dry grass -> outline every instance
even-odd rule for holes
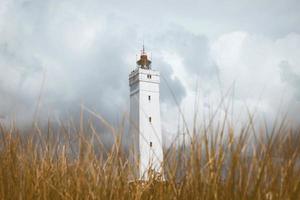
[[[300,199],[300,134],[299,130],[292,130],[282,124],[270,132],[266,129],[255,133],[251,122],[238,133],[234,133],[233,129],[222,126],[215,129],[211,128],[194,131],[192,139],[186,147],[177,147],[173,145],[165,151],[164,173],[167,181],[161,182],[154,179],[143,183],[129,182],[128,178],[132,172],[132,167],[126,158],[126,153],[121,147],[121,139],[116,136],[123,132],[122,128],[117,130],[111,127],[111,131],[115,133],[115,141],[113,146],[109,148],[103,144],[99,135],[91,123],[85,126],[83,124],[77,129],[71,126],[64,126],[54,129],[49,125],[48,129],[41,130],[35,125],[27,134],[21,133],[14,127],[0,127],[0,199],[223,199]],[[259,136],[252,140],[254,134]]]

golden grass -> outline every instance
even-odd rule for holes
[[[113,146],[106,148],[93,125],[89,124],[78,129],[64,126],[54,129],[49,125],[48,129],[42,130],[35,125],[27,134],[21,133],[14,127],[0,127],[0,199],[223,199],[300,199],[300,141],[299,130],[294,130],[282,125],[269,132],[265,129],[257,133],[251,128],[253,124],[249,123],[238,133],[234,133],[232,128],[205,129],[194,132],[189,144],[184,147],[171,145],[165,152],[164,170],[166,181],[162,182],[152,179],[147,182],[129,182],[127,178],[131,175],[133,166],[127,161],[127,155],[121,145],[120,135],[123,129],[111,129],[116,134]],[[252,137],[254,134],[260,137]]]

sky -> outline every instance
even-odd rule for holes
[[[273,124],[277,116],[282,116],[287,112],[289,122],[295,124],[300,123],[300,0],[233,0],[229,1],[173,0],[153,0],[149,1],[133,0],[122,1],[80,0],[0,0],[0,121],[5,122],[14,119],[21,125],[32,123],[33,119],[42,122],[50,119],[60,121],[79,114],[81,103],[105,117],[113,124],[118,124],[121,117],[129,111],[129,96],[128,75],[136,66],[136,57],[144,44],[152,60],[152,68],[161,71],[161,108],[163,132],[166,136],[176,132],[178,124],[181,120],[179,108],[188,124],[192,124],[195,111],[199,114],[199,120],[204,120],[217,109],[221,117],[226,111],[226,105],[230,107],[230,120],[241,124],[248,116],[247,112],[255,113],[258,121],[262,119],[268,123]]]

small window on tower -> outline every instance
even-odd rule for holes
[[[150,79],[152,78],[150,74],[147,74],[147,78]]]
[[[149,122],[153,121],[152,120],[151,116],[150,118],[149,116]]]
[[[152,142],[150,142],[150,147],[152,147]]]
[[[151,100],[151,96],[149,94],[148,98],[149,102]]]

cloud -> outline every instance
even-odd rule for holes
[[[296,87],[299,83],[298,76],[291,71],[299,71],[297,65],[300,61],[299,53],[297,45],[300,45],[300,34],[290,34],[282,38],[274,39],[264,36],[256,34],[250,34],[246,32],[232,32],[221,36],[212,46],[211,53],[220,69],[220,76],[221,82],[224,88],[229,88],[231,84],[235,81],[236,85],[234,98],[235,110],[239,111],[243,110],[243,106],[248,105],[252,111],[257,110],[257,115],[261,116],[270,121],[276,117],[278,110],[287,111],[292,111],[299,108],[297,96],[293,95],[293,91],[297,91]],[[292,115],[296,121],[300,119]],[[295,65],[288,64],[293,62]]]
[[[291,70],[296,67],[291,67],[288,61],[283,61],[279,63],[279,67],[281,71],[280,70],[281,79],[293,88],[295,96],[294,96],[296,100],[300,101],[300,74],[297,74]]]
[[[159,35],[157,39],[160,43],[160,48],[164,49],[165,51],[174,52],[182,58],[183,64],[185,68],[189,74],[193,74],[202,78],[206,78],[208,79],[216,75],[217,69],[210,57],[209,52],[209,41],[207,37],[203,35],[196,35],[187,31],[181,26],[174,26],[166,31],[163,35]]]
[[[160,1],[142,2],[134,0],[124,2],[88,0],[84,2],[63,0],[58,2],[49,0],[42,1],[34,0],[15,1],[7,0],[1,1],[0,12],[0,113],[1,119],[15,116],[25,122],[30,122],[37,108],[39,95],[42,90],[40,118],[45,119],[53,115],[63,119],[71,115],[77,115],[81,102],[112,121],[116,121],[121,112],[128,111],[129,101],[128,75],[135,66],[135,56],[144,40],[148,51],[153,54],[153,68],[160,70],[162,75],[161,86],[161,96],[164,120],[174,124],[176,119],[167,119],[169,111],[173,116],[177,109],[169,88],[173,91],[178,101],[188,114],[193,113],[192,103],[195,96],[195,84],[199,83],[201,100],[217,103],[220,89],[226,90],[236,81],[235,102],[237,111],[242,110],[245,103],[253,108],[259,103],[260,113],[271,118],[275,114],[283,95],[289,110],[299,110],[299,49],[299,1],[271,2],[267,0],[246,2],[235,1],[229,2],[208,2],[192,0],[186,2]]]
[[[1,72],[0,79],[1,102],[0,113],[8,119],[13,115],[20,121],[27,123],[32,121],[38,105],[41,91],[42,97],[39,112],[40,120],[53,116],[64,119],[78,114],[81,103],[101,114],[111,121],[116,121],[121,112],[128,111],[129,90],[128,77],[130,70],[135,65],[133,56],[136,52],[137,46],[140,42],[140,37],[133,25],[126,22],[120,15],[113,13],[106,14],[100,13],[92,7],[81,7],[68,1],[63,1],[57,5],[50,1],[22,1],[18,3],[10,2],[2,16],[7,22],[2,19],[0,46],[0,68]],[[165,79],[177,95],[179,102],[185,94],[185,90],[179,80],[171,77],[173,73],[172,66],[158,60],[157,62]],[[162,95],[162,102],[170,102],[171,96]],[[91,0],[90,5],[94,4]],[[129,62],[128,57],[132,58]]]

